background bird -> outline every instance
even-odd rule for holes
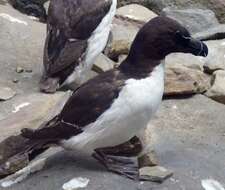
[[[44,51],[43,66],[44,64],[42,77],[40,83],[40,90],[49,93],[54,93],[59,88],[64,85],[74,83],[76,87],[80,85],[85,80],[87,73],[91,68],[95,59],[103,50],[107,42],[113,17],[116,11],[117,0],[63,0],[65,1],[57,0],[51,0],[48,12],[47,31],[47,35],[45,43]]]
[[[62,110],[61,113],[48,122],[43,124],[38,130],[23,129],[21,136],[26,138],[20,147],[18,147],[14,156],[22,155],[27,153],[32,157],[44,150],[53,143],[78,153],[81,152],[91,155],[98,160],[109,170],[133,179],[139,179],[138,166],[137,158],[146,151],[147,145],[141,135],[161,103],[164,89],[164,65],[163,61],[168,54],[176,52],[190,53],[199,56],[207,56],[208,52],[207,46],[202,42],[192,38],[187,30],[177,22],[169,18],[160,16],[151,20],[142,27],[138,33],[131,47],[129,54],[119,67],[101,74],[90,80],[74,91]]]

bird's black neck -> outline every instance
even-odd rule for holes
[[[155,60],[142,57],[134,57],[129,55],[121,64],[119,67],[119,68],[122,72],[130,75],[134,77],[135,78],[144,78],[150,75],[152,71],[153,71],[155,67],[161,63],[161,60]]]

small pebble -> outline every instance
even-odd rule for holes
[[[19,81],[19,80],[15,78],[14,80],[13,78],[13,83],[18,83]]]
[[[32,73],[34,71],[31,69],[26,69],[25,71],[28,73]]]
[[[213,179],[204,179],[206,180],[202,180],[201,183],[202,187],[206,190],[225,190],[225,189],[222,184],[217,181]]]
[[[64,184],[63,184],[62,188],[64,189],[62,190],[76,190],[81,189],[87,187],[88,183],[89,183],[89,179],[80,177],[76,178],[71,179],[69,182],[68,182]]]
[[[19,65],[16,69],[17,74],[18,73],[21,73],[25,70],[21,67]]]

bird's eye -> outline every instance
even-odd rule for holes
[[[178,43],[180,43],[184,45],[186,45],[190,42],[191,38],[188,36],[184,36],[180,31],[176,31],[175,36],[176,39]]]

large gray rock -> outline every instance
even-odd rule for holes
[[[207,29],[204,31],[194,34],[194,37],[201,40],[215,40],[224,39],[225,37],[225,24],[221,24],[214,27],[210,27],[209,29]]]
[[[178,21],[184,26],[193,34],[197,33],[198,32],[202,32],[218,25],[219,25],[219,23],[213,11],[209,10],[195,9],[183,9],[183,10],[171,8],[164,8],[161,14],[172,18]]]
[[[225,71],[221,70],[220,70],[213,72],[212,87],[204,94],[207,96],[221,103],[225,104]]]
[[[193,9],[197,8],[204,9],[210,9],[214,12],[221,23],[225,23],[225,17],[224,13],[225,7],[225,1],[221,0],[179,0],[145,0],[144,2],[142,1],[139,3],[143,4],[149,8],[153,11],[157,13],[160,13],[163,8],[167,7],[171,7],[179,9]]]
[[[7,2],[7,0],[0,0],[0,4],[3,5],[5,5]]]
[[[205,74],[201,71],[193,69],[191,69],[181,65],[176,65],[172,66],[166,67],[165,86],[164,96],[188,95],[202,93],[209,89],[210,85],[209,86],[210,78],[210,77]]]
[[[150,10],[143,6],[136,4],[132,4],[128,5],[118,8],[116,14],[122,16],[139,21],[147,22],[153,18],[157,16],[157,14],[156,14]]]
[[[205,59],[191,54],[175,53],[173,53],[166,57],[165,62],[166,67],[165,86],[165,95],[185,95],[198,93],[202,93],[209,89],[210,85],[210,76],[208,75],[203,73],[205,61]]]
[[[204,67],[205,71],[209,73],[212,73],[217,70],[225,70],[225,40],[217,40],[213,41],[210,41],[206,42],[209,49],[209,53],[207,57],[202,60],[205,62]]]
[[[202,71],[204,70],[203,67],[205,63],[205,59],[204,59],[201,57],[192,55],[192,54],[177,53],[173,53],[173,54],[168,55],[165,60],[166,66],[169,67],[175,67],[184,66],[188,68],[197,70]]]

